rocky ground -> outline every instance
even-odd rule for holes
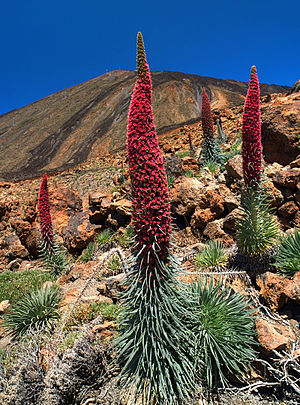
[[[59,239],[67,250],[73,264],[67,275],[62,275],[58,281],[64,292],[62,310],[65,314],[70,306],[80,303],[86,305],[92,302],[117,303],[124,272],[120,261],[113,267],[110,261],[100,268],[101,261],[111,248],[120,248],[125,256],[130,254],[126,228],[130,225],[132,211],[128,170],[125,153],[97,157],[75,168],[49,177],[49,193],[52,219]],[[220,240],[232,251],[235,241],[235,220],[239,210],[239,192],[242,182],[242,172],[239,135],[242,115],[242,106],[227,110],[214,110],[215,118],[219,118],[228,139],[222,147],[228,160],[222,170],[214,168],[201,168],[197,160],[202,138],[199,122],[170,131],[159,137],[168,176],[173,222],[174,251],[178,257],[187,280],[191,277],[188,273],[196,270],[193,258],[207,240]],[[300,131],[300,94],[266,96],[262,101],[265,186],[269,193],[273,209],[283,233],[294,227],[300,228],[300,150],[298,146]],[[256,328],[261,346],[260,355],[266,362],[276,357],[275,364],[287,361],[290,355],[291,364],[299,364],[300,351],[300,271],[291,279],[278,274],[275,267],[257,266],[247,279],[236,276],[226,279],[234,289],[254,300],[256,307]],[[39,235],[39,222],[37,208],[37,199],[41,178],[14,183],[0,182],[0,271],[20,272],[41,266],[38,253]],[[300,403],[300,387],[298,394],[286,384],[249,389],[247,394],[235,388],[237,395],[222,393],[220,399],[214,399],[214,403],[251,404],[259,403],[292,404]],[[94,337],[108,345],[115,333],[116,327],[114,320],[98,320],[98,323],[88,326]],[[87,263],[82,263],[80,256],[104,229],[110,229],[113,236],[103,248],[99,248]],[[269,369],[263,377],[261,367],[257,366],[250,377],[250,384],[256,384],[264,378],[271,383],[277,380]],[[100,390],[90,391],[75,404],[120,403],[116,402],[97,402]],[[0,345],[8,347],[11,343],[0,326]],[[10,302],[0,302],[0,315],[8,310]],[[195,157],[190,154],[190,140],[195,150]],[[202,404],[210,402],[202,398]],[[201,403],[199,398],[195,403]]]

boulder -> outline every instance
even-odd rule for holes
[[[275,186],[272,181],[268,181],[262,184],[268,194],[270,199],[270,206],[275,208],[280,206],[284,201],[284,197],[281,191],[277,188]]]
[[[191,227],[193,230],[204,229],[207,224],[212,221],[220,217],[224,210],[224,199],[221,192],[217,189],[207,188],[209,189],[205,189],[201,196],[198,207],[196,207],[195,211],[191,218]]]
[[[97,289],[101,294],[106,296],[110,298],[115,302],[119,299],[120,293],[128,288],[124,284],[126,277],[125,273],[119,273],[121,274],[107,278],[102,284],[97,287]]]
[[[198,161],[194,158],[190,156],[186,156],[181,159],[184,172],[191,171],[193,171],[196,175],[199,171],[199,165]]]
[[[70,251],[76,251],[84,249],[95,237],[100,231],[102,227],[101,225],[96,225],[91,223],[89,219],[89,211],[84,211],[76,214],[70,217],[67,226],[62,229],[62,233],[65,244]]]
[[[222,242],[226,245],[228,246],[234,243],[233,238],[229,235],[224,232],[223,227],[223,219],[219,219],[211,222],[207,224],[203,232],[203,234],[209,238],[211,240],[218,240]]]
[[[269,272],[263,274],[258,276],[256,282],[260,289],[260,295],[265,301],[269,307],[273,310],[278,310],[284,307],[288,300],[288,299],[293,300],[295,305],[300,303],[300,272],[298,272],[294,275],[292,279],[276,274]]]
[[[11,261],[17,258],[21,258],[22,259],[28,258],[29,254],[27,250],[22,244],[20,240],[16,234],[11,234],[6,237],[6,241],[9,247],[9,251],[6,254],[7,257],[9,261]]]
[[[298,135],[300,132],[300,104],[299,95],[297,93],[287,96],[277,96],[269,102],[261,105],[261,116],[262,122],[261,126],[262,130],[262,136],[263,152],[267,163],[277,162],[285,166],[287,165],[296,159],[299,153],[298,143],[299,143]]]
[[[54,227],[55,230],[61,233],[62,228],[67,225],[70,217],[75,214],[82,210],[82,201],[77,192],[74,191],[68,188],[58,188],[53,186],[49,188],[49,198],[51,206],[51,215]]]
[[[112,212],[113,208],[112,195],[109,193],[95,193],[97,194],[89,195],[89,214],[90,222],[94,224],[104,224],[108,216]]]
[[[229,212],[233,211],[234,210],[240,206],[240,204],[239,197],[231,193],[224,197],[224,205]]]
[[[201,229],[200,230],[204,229],[207,224],[217,218],[217,217],[216,213],[212,212],[209,208],[205,208],[203,209],[199,207],[197,207],[194,213],[191,218],[190,224],[192,229],[195,230]]]
[[[226,162],[225,167],[228,177],[234,180],[240,180],[243,178],[242,159],[241,155],[236,155],[231,159]]]
[[[278,209],[278,213],[284,217],[285,218],[290,218],[296,214],[299,210],[298,206],[297,205],[294,201],[288,201],[280,207]]]
[[[240,215],[242,211],[240,209],[236,208],[227,215],[224,219],[223,224],[223,228],[227,229],[231,231],[236,231],[236,221],[237,219]]]
[[[257,318],[255,322],[256,324],[256,329],[258,336],[258,341],[264,348],[268,352],[275,350],[285,350],[290,347],[296,340],[296,335],[292,329],[293,328],[278,321],[262,319],[263,318]]]
[[[168,176],[171,175],[178,177],[182,175],[183,173],[182,161],[181,160],[176,154],[173,153],[167,154],[163,157],[166,173]]]
[[[300,168],[300,156],[298,156],[295,160],[290,163],[289,166],[292,168]]]
[[[295,190],[297,185],[300,181],[300,168],[290,168],[292,169],[287,169],[281,170],[275,173],[273,177],[273,182],[278,185],[282,187],[291,188],[289,189]]]
[[[174,183],[173,187],[170,191],[170,195],[171,207],[173,213],[188,218],[192,216],[196,208],[199,204],[201,200],[201,196],[203,187],[202,183],[196,178],[179,177]]]

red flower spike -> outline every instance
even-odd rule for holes
[[[38,206],[39,213],[40,219],[40,225],[42,238],[48,247],[53,245],[53,230],[51,217],[50,212],[49,196],[48,193],[47,176],[45,172],[42,180],[39,193]]]
[[[244,182],[246,186],[257,186],[260,182],[261,178],[262,160],[261,128],[260,115],[260,92],[258,79],[255,66],[253,66],[251,72],[250,81],[244,107],[242,129],[242,146],[243,172]]]
[[[137,54],[138,74],[130,104],[128,120],[127,137],[127,145],[129,169],[132,187],[133,201],[133,223],[137,237],[137,252],[147,244],[147,247],[139,257],[145,272],[156,274],[151,270],[157,261],[157,255],[162,262],[166,262],[168,253],[171,224],[169,197],[166,174],[155,128],[153,121],[152,102],[152,88],[151,77],[145,54],[142,35],[138,32],[137,43]]]
[[[213,123],[213,119],[209,98],[206,92],[205,88],[203,88],[202,97],[202,102],[201,117],[203,133],[204,138],[208,138],[213,139],[214,137]]]

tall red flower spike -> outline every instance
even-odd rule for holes
[[[209,98],[206,92],[205,88],[203,88],[202,97],[201,121],[202,120],[203,137],[213,139],[214,137],[213,123],[213,119]]]
[[[133,222],[137,238],[136,253],[142,252],[138,260],[143,272],[151,275],[155,268],[157,274],[157,259],[163,262],[167,260],[171,226],[170,207],[166,174],[162,156],[160,151],[155,127],[153,122],[152,101],[152,88],[151,77],[145,54],[142,35],[138,32],[137,43],[137,62],[138,74],[130,104],[128,120],[127,141],[129,168],[132,186],[133,202]],[[159,277],[164,276],[160,273]]]
[[[47,177],[46,173],[44,173],[39,192],[38,207],[40,219],[40,225],[42,238],[47,247],[53,246],[53,230],[51,217],[50,212],[49,196],[48,193]]]
[[[258,79],[255,65],[251,69],[250,82],[245,102],[243,115],[242,132],[242,146],[243,172],[244,182],[246,186],[257,186],[260,182],[261,178],[262,160],[261,128],[260,115],[260,92]]]

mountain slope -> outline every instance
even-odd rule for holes
[[[127,117],[130,99],[135,80],[136,73],[131,71],[114,71],[59,92],[19,109],[0,116],[0,177],[6,180],[15,180],[39,175],[44,171],[55,171],[72,167],[91,157],[108,153],[125,148]],[[212,108],[222,108],[235,106],[243,103],[248,84],[231,80],[218,79],[174,72],[153,72],[153,105],[156,125],[160,134],[172,128],[199,119],[201,108],[201,98],[202,88],[205,87],[212,101]],[[288,91],[290,87],[261,84],[261,95]]]

